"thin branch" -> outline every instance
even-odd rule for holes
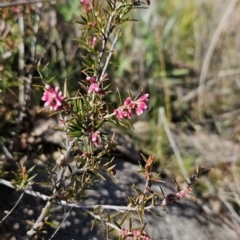
[[[58,203],[61,205],[70,207],[74,208],[89,209],[94,209],[100,207],[103,209],[113,210],[122,211],[137,211],[138,207],[117,206],[115,205],[101,205],[97,204],[93,205],[87,205],[75,203],[69,203],[63,200],[61,200],[57,202],[54,203]],[[39,197],[44,200],[49,202],[49,201],[53,199],[53,197],[50,197],[41,193],[30,190],[24,190],[23,189],[24,193],[31,195],[35,197]],[[0,184],[2,184],[11,188],[15,189],[15,187],[8,181],[1,179],[0,180]],[[146,210],[148,210],[154,207],[155,206],[151,205],[144,208]]]
[[[31,239],[36,233],[42,229],[44,225],[44,220],[45,222],[46,218],[51,206],[51,202],[49,201],[48,201],[45,206],[42,210],[42,211],[37,220],[31,229],[27,232],[27,236],[30,237],[27,239]]]
[[[45,195],[35,191],[29,190],[25,189],[27,190],[23,190],[24,192],[25,193],[32,196],[37,197],[39,197],[45,201],[47,201],[51,199],[49,196]],[[4,185],[10,188],[15,189],[15,187],[11,184],[12,183],[8,181],[3,179],[0,179],[0,184]]]
[[[104,77],[104,75],[108,66],[110,60],[114,50],[115,45],[119,37],[120,32],[119,30],[116,34],[116,35],[113,42],[109,53],[107,58],[103,69],[99,80],[101,81]]]
[[[108,19],[108,24],[106,28],[106,31],[103,33],[103,37],[101,50],[98,57],[98,68],[99,70],[100,66],[103,56],[105,52],[107,42],[109,38],[111,32],[110,31],[110,27],[113,19],[116,14],[116,11],[114,11],[110,16],[109,21]]]
[[[22,198],[24,194],[24,191],[20,196],[16,203],[13,207],[7,214],[0,222],[0,224],[10,215],[17,206]]]
[[[71,156],[71,152],[73,145],[76,140],[76,138],[75,138],[71,140],[69,144],[67,142],[68,146],[67,144],[67,150],[65,156],[65,161],[68,162],[70,161]]]
[[[108,20],[108,22],[105,31],[101,34],[103,35],[102,46],[100,52],[98,56],[98,65],[97,69],[99,70],[100,68],[101,62],[104,54],[106,50],[106,46],[107,42],[109,39],[110,35],[115,27],[116,26],[112,24],[113,20],[117,14],[118,11],[122,6],[120,3],[119,6],[116,6],[116,2],[114,2],[114,4],[113,8],[115,9],[111,14]],[[100,80],[101,80],[101,78],[97,79]],[[103,76],[103,74],[100,75]],[[106,67],[106,64],[105,65]]]

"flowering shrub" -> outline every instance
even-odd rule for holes
[[[103,157],[111,155],[111,151],[115,149],[114,137],[104,133],[103,127],[108,123],[117,123],[125,119],[131,119],[133,114],[140,115],[144,113],[148,108],[149,94],[146,93],[138,98],[133,100],[131,96],[127,97],[123,104],[115,109],[109,104],[108,97],[111,93],[107,70],[116,42],[121,35],[120,29],[117,27],[128,20],[127,15],[134,7],[142,5],[137,1],[121,0],[107,0],[106,5],[101,3],[95,3],[89,0],[81,0],[82,11],[81,18],[79,22],[82,26],[83,36],[79,41],[79,47],[87,50],[88,54],[83,57],[83,64],[86,68],[82,71],[86,76],[86,80],[79,80],[79,90],[73,98],[67,97],[60,91],[59,87],[55,87],[45,84],[42,99],[45,107],[52,111],[57,112],[61,115],[61,122],[62,130],[66,132],[67,140],[66,153],[58,163],[60,169],[57,175],[54,195],[63,196],[62,200],[69,202],[80,201],[83,196],[86,196],[87,191],[97,180],[99,181],[102,176],[101,170],[105,170],[109,175],[114,176],[116,172],[114,162],[110,161],[106,164],[102,164]],[[103,212],[100,216],[91,215],[99,218],[112,228],[119,231],[120,238],[125,239],[151,239],[143,229],[143,224],[137,229],[125,231],[119,226],[106,219]],[[75,148],[79,149],[82,153],[76,160],[78,171],[82,172],[82,179],[72,176],[72,184],[63,190],[62,182],[64,174],[66,174],[66,167],[71,168],[70,162],[71,154]],[[44,218],[37,221],[28,233],[29,236],[39,234],[39,230],[44,221]],[[132,208],[136,211],[139,207],[136,201]],[[141,200],[145,206],[146,200],[144,195]],[[61,191],[67,191],[69,194],[62,195]],[[121,207],[117,207],[116,211],[121,211]],[[74,186],[82,186],[81,190]],[[43,79],[44,84],[47,81]],[[46,206],[50,205],[49,201]],[[104,209],[104,205],[100,206]]]
[[[87,191],[98,181],[104,180],[104,173],[112,178],[116,173],[114,162],[112,158],[112,153],[115,147],[114,137],[103,131],[108,123],[120,124],[126,126],[125,121],[132,118],[133,114],[142,115],[148,108],[149,96],[148,92],[134,99],[130,95],[115,110],[109,100],[111,92],[109,88],[110,85],[107,72],[111,57],[115,49],[115,45],[121,34],[120,25],[129,20],[128,14],[132,9],[143,5],[139,0],[110,0],[96,2],[88,0],[81,0],[81,15],[79,21],[83,35],[79,42],[79,47],[86,50],[86,54],[82,59],[84,79],[79,79],[79,88],[74,96],[68,96],[66,89],[64,95],[59,87],[53,87],[40,75],[44,84],[44,92],[42,98],[44,106],[55,113],[59,113],[61,130],[65,132],[66,138],[65,149],[61,151],[61,156],[54,167],[48,166],[48,173],[53,180],[51,196],[38,195],[47,201],[39,217],[27,233],[28,237],[40,236],[47,219],[50,207],[54,203],[76,207],[80,207],[88,211],[94,219],[105,223],[108,227],[107,235],[112,229],[116,230],[120,239],[137,239],[148,240],[152,239],[145,230],[146,225],[143,221],[142,217],[145,211],[159,206],[165,209],[167,204],[176,202],[187,195],[191,190],[190,186],[206,171],[200,168],[184,189],[178,188],[176,193],[165,195],[161,187],[161,192],[156,192],[151,189],[153,183],[161,183],[159,176],[151,171],[156,158],[152,156],[144,157],[145,165],[140,167],[140,171],[143,175],[146,183],[143,190],[132,184],[137,196],[129,197],[129,206],[94,205],[91,207],[81,204],[81,200],[87,196]],[[25,168],[19,174],[16,186],[8,186],[15,187],[35,196],[33,192],[27,189],[33,182],[34,177],[30,177]],[[136,211],[139,226],[124,228],[125,221],[132,222],[130,214]],[[121,217],[116,220],[107,210],[117,211]],[[101,161],[107,157],[111,159],[106,163]],[[159,196],[163,197],[161,201],[157,202]],[[96,209],[101,209],[100,213],[96,214]],[[73,164],[77,171],[72,170]],[[70,178],[70,183],[66,181]]]

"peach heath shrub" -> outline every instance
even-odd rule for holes
[[[152,239],[145,230],[146,224],[144,220],[145,211],[153,209],[166,209],[167,204],[175,203],[188,194],[191,190],[191,185],[202,175],[209,171],[199,168],[185,188],[177,188],[176,193],[171,193],[166,196],[160,185],[161,193],[151,189],[153,184],[159,184],[163,183],[159,178],[159,174],[153,173],[152,168],[157,157],[151,156],[147,157],[143,156],[144,166],[140,165],[140,171],[145,181],[145,187],[141,189],[133,183],[131,187],[136,193],[132,196],[128,196],[128,206],[120,206],[99,204],[89,205],[83,204],[83,199],[88,198],[88,192],[97,182],[114,180],[116,172],[114,161],[114,152],[116,145],[113,134],[109,134],[105,129],[111,124],[127,127],[131,124],[127,121],[135,114],[139,116],[148,110],[149,94],[145,93],[135,99],[130,95],[116,109],[109,100],[114,92],[110,89],[111,81],[108,77],[107,70],[118,39],[123,36],[120,25],[128,22],[132,9],[142,7],[143,3],[137,0],[108,0],[102,1],[80,0],[81,13],[78,21],[82,35],[81,39],[77,39],[80,48],[84,49],[85,54],[82,58],[82,71],[83,79],[78,79],[80,85],[74,92],[73,96],[68,92],[66,80],[65,89],[66,97],[59,87],[50,86],[49,81],[44,78],[39,67],[37,69],[44,85],[44,90],[42,98],[45,107],[59,115],[59,125],[58,129],[65,133],[64,149],[59,150],[60,157],[55,162],[49,161],[44,162],[48,181],[47,185],[52,186],[48,196],[31,190],[31,186],[34,182],[34,176],[30,174],[33,169],[19,168],[14,185],[0,178],[0,183],[43,199],[46,203],[40,214],[27,233],[29,239],[35,236],[39,240],[44,233],[43,228],[48,221],[48,217],[52,204],[58,204],[65,207],[69,207],[69,212],[74,208],[83,208],[93,219],[93,225],[100,222],[102,226],[106,226],[107,240],[113,229],[118,233],[119,239],[148,240]],[[132,227],[132,215],[134,219],[137,226]],[[129,228],[125,231],[126,222],[129,222]],[[161,196],[161,202],[157,201]]]

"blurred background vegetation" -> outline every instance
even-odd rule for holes
[[[231,218],[239,224],[240,184],[239,174],[240,166],[240,120],[240,33],[239,29],[240,19],[240,3],[236,0],[187,1],[177,0],[152,0],[149,9],[133,10],[130,18],[138,20],[128,22],[122,26],[123,36],[118,43],[108,73],[112,82],[112,90],[118,89],[125,96],[129,89],[134,97],[141,91],[150,93],[150,109],[143,117],[132,120],[135,132],[128,132],[146,153],[153,153],[159,156],[159,168],[170,173],[176,177],[183,175],[182,166],[188,173],[198,164],[202,164],[213,169],[208,179],[198,183],[196,190],[197,194],[203,194],[207,202],[213,202],[217,212],[230,212]],[[0,138],[9,144],[15,135],[16,125],[21,121],[21,112],[27,112],[25,118],[34,119],[38,113],[42,89],[34,86],[41,84],[36,71],[30,66],[36,66],[41,58],[41,67],[48,65],[42,73],[46,81],[53,78],[52,84],[62,86],[66,78],[70,91],[75,91],[79,81],[84,78],[82,74],[81,56],[85,53],[78,46],[76,39],[81,38],[81,26],[74,21],[79,20],[78,0],[66,1],[64,0],[2,7],[11,1],[3,1],[0,5]],[[29,120],[27,125],[21,125],[20,135],[26,133],[33,123]],[[159,108],[164,106],[167,122]],[[221,203],[216,205],[215,200]]]

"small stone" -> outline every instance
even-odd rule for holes
[[[30,216],[32,216],[34,212],[31,208],[30,210],[28,210],[27,214]]]
[[[13,229],[18,230],[20,226],[20,224],[19,223],[15,223],[13,226]]]

